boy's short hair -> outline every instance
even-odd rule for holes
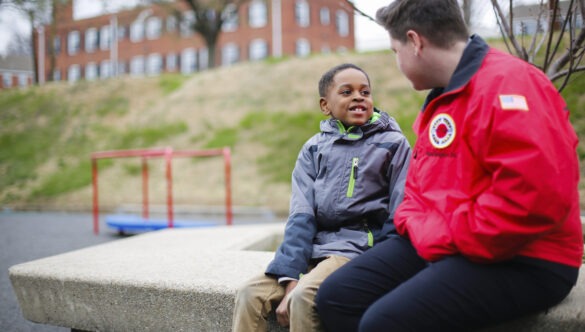
[[[323,74],[319,82],[318,88],[320,97],[324,98],[327,94],[329,89],[333,83],[335,75],[339,72],[350,68],[358,70],[362,72],[366,77],[369,85],[371,86],[369,77],[367,73],[362,69],[355,64],[347,63],[343,63],[332,68]]]
[[[458,4],[457,0],[396,0],[387,6],[379,9],[376,14],[376,20],[380,24],[389,32],[392,38],[404,43],[407,37],[406,34],[408,30],[413,30],[425,37],[434,45],[441,48],[447,48],[457,41],[466,41],[469,37],[468,30],[463,18],[462,11]]]

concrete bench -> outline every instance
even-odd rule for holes
[[[235,291],[243,281],[262,271],[273,257],[273,250],[282,238],[284,223],[239,226],[190,229],[170,229],[153,232],[13,266],[9,270],[10,278],[21,309],[25,318],[34,322],[85,331],[230,331]],[[566,300],[547,312],[485,331],[585,331],[585,269],[579,283]],[[283,331],[272,317],[270,331]]]

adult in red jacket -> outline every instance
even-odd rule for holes
[[[478,36],[469,37],[456,0],[396,0],[378,11],[377,20],[388,29],[400,69],[417,90],[432,89],[413,127],[418,136],[408,171],[404,200],[396,211],[395,222],[398,234],[350,262],[330,276],[322,285],[317,295],[317,308],[325,327],[332,331],[452,331],[476,329],[547,309],[564,299],[576,282],[583,255],[583,245],[578,192],[579,170],[576,149],[578,140],[570,123],[566,104],[554,86],[540,70],[517,58],[491,48]]]

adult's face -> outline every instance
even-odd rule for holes
[[[391,45],[391,49],[395,54],[398,67],[400,70],[412,84],[415,90],[420,90],[427,89],[424,80],[424,72],[429,69],[427,67],[426,70],[421,62],[419,51],[415,43],[410,40],[403,42],[397,39],[390,37]]]

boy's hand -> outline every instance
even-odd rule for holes
[[[297,285],[298,281],[294,280],[288,282],[285,288],[285,295],[276,309],[276,315],[277,321],[281,326],[285,327],[289,326],[289,322],[288,303],[288,297],[290,293]]]

